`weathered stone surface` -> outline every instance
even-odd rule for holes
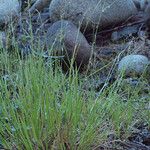
[[[54,23],[49,29],[46,36],[46,45],[50,52],[51,50],[53,54],[60,55],[65,55],[65,59],[68,63],[73,57],[75,60],[75,62],[78,67],[81,66],[86,66],[89,62],[90,57],[91,55],[91,51],[90,46],[87,41],[83,35],[79,30],[73,23],[69,21],[62,20]]]
[[[55,22],[56,21],[62,19],[64,19],[72,21],[74,24],[79,25],[82,23],[82,26],[86,26],[86,25],[90,26],[97,25],[101,27],[104,27],[110,25],[119,23],[125,20],[130,16],[137,12],[137,10],[132,0],[86,0],[52,0],[50,5],[49,10],[51,20]]]
[[[19,6],[20,8],[18,0],[0,0],[0,25],[6,23],[7,23],[13,19],[12,17],[17,16],[19,11]]]
[[[41,11],[42,9],[50,4],[51,0],[34,0],[35,2],[31,8],[30,8],[29,12],[32,13],[37,10],[37,11]]]
[[[150,65],[150,63],[147,57],[142,55],[129,55],[127,56],[126,56],[123,58],[122,59],[119,63],[118,68],[118,72],[121,73],[122,73],[123,71],[124,75],[132,77],[133,76],[135,76],[142,75],[148,68],[149,70],[148,65]]]

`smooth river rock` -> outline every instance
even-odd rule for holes
[[[142,55],[127,55],[129,56],[125,56],[124,59],[123,57],[119,63],[118,68],[118,73],[124,73],[123,75],[132,77],[133,76],[139,76],[143,74],[145,72],[149,70],[149,68],[150,62],[146,56]]]
[[[50,17],[53,22],[57,21],[61,19],[69,20],[73,22],[74,24],[79,26],[82,24],[83,27],[89,26],[90,27],[96,26],[103,27],[116,24],[124,21],[129,17],[137,12],[137,8],[135,6],[134,2],[131,0],[52,0],[50,4],[49,11]]]
[[[79,66],[81,69],[88,65],[89,61],[90,58],[92,54],[90,46],[84,36],[76,26],[70,21],[61,20],[56,22],[49,28],[47,33],[46,36],[46,41],[47,49],[54,55],[60,56],[64,55],[65,57],[65,61],[68,63],[70,63],[71,59],[74,58],[74,61],[76,65],[79,69]]]

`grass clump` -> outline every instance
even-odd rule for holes
[[[23,149],[32,150],[41,149],[45,150],[52,149],[77,149],[81,150],[86,149],[94,149],[100,145],[108,141],[109,134],[113,132],[117,139],[127,139],[132,133],[132,129],[136,123],[145,122],[150,125],[149,118],[149,110],[143,108],[149,103],[149,99],[141,99],[139,92],[139,87],[132,92],[132,87],[128,86],[124,87],[118,79],[114,84],[102,91],[97,95],[94,90],[85,91],[83,87],[84,79],[88,80],[86,76],[81,78],[77,71],[71,70],[69,74],[63,73],[57,62],[55,63],[50,62],[48,67],[42,58],[38,58],[31,55],[25,60],[21,60],[16,48],[14,48],[14,53],[10,55],[6,50],[1,50],[0,59],[1,59],[0,66],[1,75],[0,84],[0,112],[1,116],[0,121],[0,139],[4,148],[9,149]],[[148,97],[150,93],[147,93]]]
[[[8,75],[8,79],[1,79],[1,90],[0,94],[1,112],[0,127],[1,139],[3,144],[5,148],[11,149],[14,147],[18,149],[52,149],[56,147],[59,149],[63,149],[64,147],[68,147],[72,148],[79,147],[83,149],[91,146],[94,140],[95,135],[97,134],[95,130],[98,126],[102,120],[101,118],[104,114],[100,108],[97,112],[98,106],[93,103],[93,98],[92,96],[88,98],[88,103],[85,101],[83,93],[81,89],[81,85],[78,81],[79,79],[77,74],[72,77],[67,77],[61,72],[59,68],[55,70],[51,69],[48,72],[45,67],[44,63],[41,59],[35,60],[32,57],[24,62],[18,60],[18,67],[17,72],[13,78],[13,72],[11,72],[10,66],[5,65],[5,69],[8,69],[10,74]]]

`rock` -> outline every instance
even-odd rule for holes
[[[100,0],[85,0],[52,0],[50,5],[49,10],[51,20],[55,22],[56,21],[62,19],[70,20],[71,21],[75,24],[77,25],[81,25],[81,22],[83,27],[89,26],[90,27],[96,26],[105,27],[113,24],[113,25],[121,22],[126,20],[129,17],[137,12],[137,9],[134,4],[132,0]]]
[[[139,31],[139,29],[141,26],[141,24],[138,25],[128,26],[113,32],[111,36],[111,40],[114,42],[118,42],[120,40],[130,39],[130,37],[137,36]]]
[[[74,58],[76,63],[77,67],[84,68],[84,66],[88,65],[90,57],[91,57],[91,51],[90,46],[84,36],[79,30],[73,23],[69,21],[62,20],[54,23],[48,30],[46,37],[46,43],[47,47],[52,53],[60,56],[65,55],[65,60],[66,62],[70,62],[71,58]]]
[[[0,25],[7,23],[12,20],[12,17],[17,16],[19,11],[19,4],[18,0],[0,0]]]
[[[124,73],[125,76],[131,76],[129,77],[135,76],[139,76],[143,74],[143,73],[149,69],[149,65],[150,63],[147,57],[143,55],[130,55],[126,56],[123,58],[122,59],[119,63],[118,68],[118,73],[121,74],[119,73]]]
[[[37,9],[37,11],[41,11],[44,7],[50,4],[51,0],[36,0],[32,7],[29,9],[29,12],[32,13],[36,11]]]

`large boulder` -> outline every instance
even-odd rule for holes
[[[83,26],[93,26],[97,25],[101,27],[105,27],[113,24],[113,25],[121,22],[126,20],[129,17],[137,12],[137,8],[135,6],[134,2],[131,0],[52,0],[50,4],[49,11],[51,20],[54,21],[56,21],[62,19],[71,20],[74,24],[79,25],[82,23]]]
[[[64,60],[66,61],[64,62],[68,64],[69,67],[71,59],[73,58],[76,65],[76,66],[82,70],[86,66],[88,65],[91,54],[91,50],[90,46],[87,41],[83,35],[79,30],[73,23],[69,21],[62,20],[56,22],[49,28],[47,33],[46,36],[46,41],[47,49],[54,55],[60,56],[64,55],[65,56]]]
[[[19,6],[20,8],[18,0],[0,0],[0,25],[5,24],[3,23],[7,23],[12,20],[12,17],[17,16],[19,11]]]

